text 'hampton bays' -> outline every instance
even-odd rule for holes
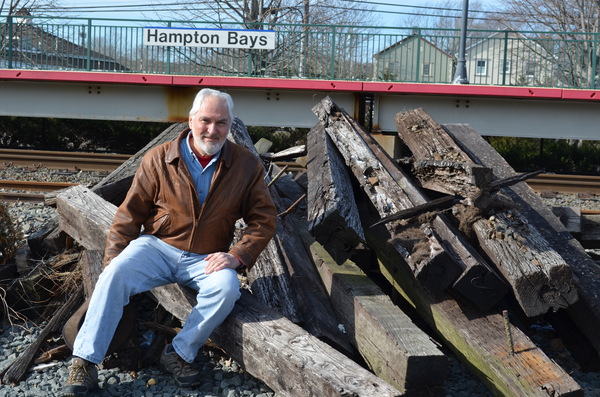
[[[275,49],[275,31],[247,30],[217,30],[178,28],[144,28],[144,45],[165,46],[196,47],[246,48],[251,49]]]

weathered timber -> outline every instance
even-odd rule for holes
[[[600,267],[586,253],[581,245],[565,228],[560,221],[536,193],[525,183],[520,183],[503,189],[502,192],[512,200],[519,208],[524,217],[535,226],[553,248],[570,266],[573,272],[573,284],[577,291],[579,297],[578,301],[566,308],[574,322],[590,341],[596,350],[600,354],[600,297],[596,291],[600,291]],[[505,160],[474,130],[470,126],[462,124],[443,125],[453,138],[469,155],[473,161],[479,164],[494,166],[494,173],[499,178],[505,178],[516,173]]]
[[[273,145],[273,142],[265,138],[260,138],[254,145],[255,148],[257,152],[261,155],[268,153],[268,152]]]
[[[274,310],[269,308],[244,291],[242,297],[237,303],[229,317],[211,334],[211,339],[250,373],[263,381],[279,394],[283,396],[315,395],[330,396],[397,396],[401,394],[391,386],[290,321]],[[79,185],[69,189],[57,197],[57,208],[60,214],[64,213],[81,218],[95,217],[99,214],[111,220],[116,208],[109,203],[90,199],[90,206],[85,206],[81,200],[96,195],[89,190]],[[174,284],[170,284],[151,291],[161,305],[179,319],[185,321],[195,302],[195,293]],[[103,244],[109,229],[104,226],[107,222],[78,221],[72,225],[88,225],[97,229],[92,232],[73,234],[95,241],[77,241],[84,246],[95,246]],[[73,209],[67,209],[74,198],[80,198]],[[99,211],[91,211],[101,205],[105,205],[106,209]],[[271,365],[263,365],[267,361]]]
[[[581,208],[575,207],[553,207],[552,212],[561,222],[565,226],[566,230],[579,240],[585,248],[587,248],[581,239],[582,235],[583,225],[583,216],[581,212]]]
[[[339,328],[339,322],[312,260],[303,246],[297,232],[289,220],[285,217],[279,219],[276,234],[273,238],[281,249],[282,255],[287,264],[293,287],[300,305],[300,311],[304,320],[303,326],[310,334],[328,342],[344,353],[350,356],[354,355],[354,350],[345,334]]]
[[[389,222],[386,226],[394,238],[396,248],[413,271],[414,276],[418,279],[421,272],[435,277],[424,276],[422,280],[445,280],[447,285],[424,285],[436,294],[454,282],[453,288],[484,310],[492,307],[506,294],[507,288],[503,282],[475,249],[469,245],[443,215],[438,214],[433,216],[432,231],[426,240],[421,234],[414,237],[425,243],[440,240],[436,247],[420,247],[421,253],[411,252],[402,245],[399,232],[401,225]],[[327,132],[344,158],[358,182],[379,212],[379,217],[384,218],[401,210],[425,203],[427,199],[421,191],[414,185],[409,177],[383,150],[376,141],[351,119],[344,110],[337,107],[330,98],[326,98],[312,109],[323,123]],[[477,286],[472,283],[474,277],[478,280]],[[443,241],[447,241],[452,236],[451,244]],[[453,276],[460,274],[458,278]]]
[[[428,289],[433,296],[438,296],[450,286],[457,283],[461,274],[460,266],[452,266],[456,261],[457,257],[449,252],[455,252],[455,249],[442,242],[439,233],[434,233],[431,227],[431,223],[424,223],[418,228],[419,232],[415,233],[415,227],[411,227],[405,232],[405,230],[395,233],[389,243],[400,253],[404,253],[409,248],[411,248],[412,271],[416,280]],[[484,303],[487,307],[487,301],[480,301],[478,304]],[[428,258],[428,260],[422,260],[423,257]],[[436,222],[435,218],[432,222]]]
[[[248,281],[252,288],[254,296],[266,305],[279,311],[283,316],[296,323],[301,323],[303,320],[296,297],[292,290],[291,282],[281,247],[276,239],[271,239],[263,251],[258,257],[254,267],[247,273]],[[281,293],[286,290],[288,293]],[[240,233],[239,229],[236,234]]]
[[[342,264],[350,257],[357,245],[365,239],[360,222],[360,217],[353,196],[352,184],[347,169],[322,125],[320,122],[308,132],[307,140],[308,154],[309,159],[307,164],[308,182],[308,209],[307,213],[308,229],[315,238],[329,253],[337,263]]]
[[[257,260],[256,264],[247,274],[253,293],[266,305],[275,309],[292,321],[298,323],[306,321],[297,298],[297,294],[294,290],[289,272],[287,256],[278,238],[274,238],[270,241]],[[259,155],[248,133],[245,125],[239,118],[235,118],[230,130],[228,139],[246,148],[258,157]],[[276,189],[272,185],[270,191],[276,206],[279,202]],[[312,332],[319,333],[320,321],[313,321],[313,327]],[[279,221],[275,235],[280,237],[283,232]],[[282,205],[280,203],[277,211],[281,210]],[[269,180],[268,174],[264,177]],[[241,233],[240,229],[235,233]]]
[[[104,251],[107,236],[113,221],[117,207],[113,204],[103,199],[88,188],[79,185],[64,190],[56,196],[57,210],[60,216],[59,221],[60,228],[87,249],[92,250]]]
[[[304,248],[297,232],[286,216],[280,216],[277,223],[276,233],[272,241],[279,249],[281,260],[286,267],[294,293],[295,298],[299,304],[298,309],[302,316],[304,328],[317,337],[327,341],[348,355],[352,355],[354,351],[346,336],[338,327],[339,322],[312,260]],[[242,121],[236,118],[236,122],[231,129],[232,139],[258,156],[250,137]],[[270,187],[270,193],[279,214],[284,213],[287,209],[280,195],[275,187],[277,183],[277,179]],[[255,278],[252,284],[253,291],[257,279]],[[265,179],[270,182],[269,176]],[[249,275],[252,278],[252,270]]]
[[[452,140],[440,133],[441,127],[421,109],[413,111],[400,112],[394,117],[399,136],[409,148],[413,155],[413,164],[414,174],[423,187],[453,195],[460,195],[464,197],[476,196],[480,193],[479,187],[485,188],[491,181],[491,172],[489,168],[473,164],[465,153],[455,146]]]
[[[271,161],[283,161],[293,159],[299,157],[305,156],[307,153],[307,149],[305,145],[299,145],[289,148],[285,149],[276,153],[261,153],[261,158]]]
[[[508,288],[504,282],[482,256],[466,240],[463,236],[448,220],[444,214],[437,214],[431,222],[431,231],[427,233],[428,239],[438,241],[442,248],[452,257],[453,261],[461,265],[462,272],[453,284],[451,288],[468,299],[481,309],[485,310],[492,307],[503,297],[507,294]],[[386,154],[370,135],[360,128],[355,127],[362,137],[370,146],[377,155],[383,165],[399,184],[405,181],[407,177]],[[406,183],[402,188],[416,198],[422,195],[417,189],[408,189],[413,184],[410,178],[411,184]],[[439,278],[446,274],[438,272],[430,272],[429,278]],[[349,120],[356,126],[356,121]],[[439,267],[433,266],[434,271]],[[478,181],[483,184],[484,180]]]
[[[82,252],[80,260],[80,265],[84,290],[84,294],[87,299],[91,298],[94,288],[103,269],[103,252],[100,250],[89,250],[89,249]]]
[[[526,315],[532,317],[567,307],[577,300],[577,292],[573,285],[572,278],[572,269],[532,224],[525,219],[519,211],[511,210],[504,210],[474,223],[473,227],[482,248],[512,286],[516,299]]]
[[[418,197],[418,201],[414,203],[405,190],[415,188],[407,182],[397,183],[381,165],[379,160],[373,152],[371,147],[367,145],[339,108],[327,97],[312,109],[324,126],[325,130],[335,145],[358,182],[380,212],[381,218],[426,201],[424,197]],[[414,255],[414,245],[406,247],[398,244],[397,248],[401,252],[407,263],[421,282],[425,282],[428,278],[421,278],[420,274],[446,274],[450,276],[440,278],[445,284],[425,285],[434,293],[439,293],[452,283],[458,273],[459,266],[452,261],[443,250],[423,249],[426,254]],[[420,241],[425,237],[418,230],[403,237],[404,241]],[[389,229],[395,229],[395,225],[388,224]],[[442,260],[434,260],[440,255]],[[439,266],[434,271],[433,266]]]
[[[508,209],[504,206],[492,207],[493,212],[488,212],[488,207],[482,210],[481,217],[473,222],[472,228],[482,249],[510,285],[515,296],[525,314],[532,317],[568,306],[577,300],[577,294],[572,285],[572,270],[533,225],[529,224],[523,215],[515,208]],[[399,133],[417,160],[431,160],[441,155],[460,158],[461,162],[476,165],[464,151],[458,147],[450,135],[422,109],[400,112],[396,116],[396,124]],[[503,178],[496,178],[477,193],[469,195],[473,201],[477,201],[480,194],[484,195],[519,182],[528,176],[512,175]],[[452,171],[443,182],[447,187],[454,183],[462,188],[465,183],[458,177],[461,173]],[[453,183],[452,173],[458,176]]]
[[[413,207],[408,209],[399,211],[380,220],[371,226],[375,226],[396,220],[404,219],[419,215],[431,211],[439,211],[449,208],[465,199],[466,198],[459,195],[446,195],[441,197]],[[505,187],[525,180],[542,172],[540,171],[535,171],[526,174],[522,174],[496,181],[493,183],[489,184],[488,192],[493,192]],[[552,212],[556,212],[554,208]],[[561,219],[564,225],[565,222]]]
[[[600,249],[600,214],[585,214],[581,216],[581,228],[580,235],[578,239],[583,247],[587,249]]]
[[[211,335],[211,340],[225,351],[251,374],[265,382],[279,395],[292,397],[297,396],[341,396],[372,397],[401,396],[400,392],[384,381],[341,354],[327,344],[314,337],[273,310],[263,305],[244,290],[231,314]],[[191,303],[195,302],[195,294],[188,289],[171,284],[154,290],[155,295],[168,310],[172,307],[174,316],[185,319],[191,310]],[[267,361],[271,365],[263,365]]]
[[[354,263],[348,260],[341,264],[337,263],[327,251],[306,232],[302,236],[305,243],[309,248],[335,308],[340,317],[351,340],[373,372],[402,392],[404,396],[446,396],[444,384],[448,370],[448,359],[439,349],[436,343],[426,333],[416,326],[408,316],[398,308],[384,292]],[[305,225],[299,224],[299,229],[306,229]]]
[[[480,188],[484,188],[490,184],[492,172],[490,168],[478,166],[464,161],[459,161],[428,159],[424,159],[416,158],[412,165],[412,173],[421,187],[440,192],[453,195],[472,196],[480,195]]]
[[[177,137],[184,129],[188,127],[188,123],[175,123],[167,128],[160,134],[152,140],[134,155],[124,162],[106,177],[95,185],[92,190],[106,200],[116,205],[120,204],[124,198],[131,184],[131,182],[142,158],[148,151],[159,144],[171,141]]]
[[[79,287],[56,312],[41,332],[29,346],[0,374],[3,384],[15,384],[21,381],[38,350],[52,333],[58,331],[69,317],[79,306],[83,299],[83,287]]]
[[[382,226],[365,229],[368,245],[376,250],[381,272],[398,292],[408,301],[458,358],[468,366],[495,395],[524,397],[529,396],[547,397],[552,396],[583,396],[583,392],[579,385],[538,347],[518,328],[511,323],[510,327],[514,349],[514,355],[507,339],[504,319],[500,313],[494,312],[483,314],[470,305],[462,304],[451,295],[451,291],[435,298],[418,283],[412,281],[408,269],[397,264],[403,259],[396,250],[386,242],[390,236],[388,231]],[[371,224],[376,217],[376,212],[371,203],[358,203],[364,226]]]

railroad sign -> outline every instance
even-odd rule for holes
[[[275,49],[275,32],[270,30],[254,30],[232,29],[233,30],[215,29],[177,28],[144,27],[144,45],[161,46],[231,48],[258,49]]]

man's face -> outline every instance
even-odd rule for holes
[[[193,139],[191,143],[194,150],[202,156],[211,156],[217,153],[224,144],[228,134],[231,122],[226,102],[215,96],[207,96],[197,112],[189,117],[189,126],[192,131]]]

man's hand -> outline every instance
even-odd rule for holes
[[[212,253],[206,256],[205,261],[207,261],[206,270],[206,274],[208,274],[221,270],[225,268],[229,268],[236,269],[242,265],[237,257],[231,254],[223,252],[215,252],[217,253]]]

